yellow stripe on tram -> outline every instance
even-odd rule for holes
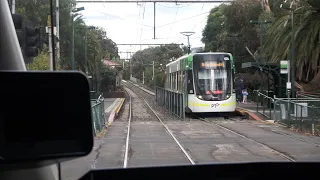
[[[235,102],[230,102],[228,103],[223,103],[219,105],[224,107],[228,106],[235,105],[237,103]]]
[[[187,105],[192,106],[205,107],[210,107],[210,104],[197,103],[189,102],[189,104]]]
[[[210,107],[211,105],[212,104],[197,103],[189,102],[188,104],[189,106],[204,107]],[[223,107],[231,106],[236,104],[236,102],[228,102],[230,103],[226,103],[218,104]]]

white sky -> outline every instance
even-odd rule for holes
[[[147,43],[182,43],[187,45],[187,37],[180,34],[183,31],[191,31],[196,32],[190,38],[191,47],[197,47],[204,46],[201,41],[202,31],[206,23],[207,16],[212,8],[219,5],[219,3],[209,3],[205,4],[199,3],[190,4],[182,3],[177,5],[174,3],[156,3],[156,40],[153,39],[154,34],[153,25],[154,21],[153,10],[153,3],[77,3],[77,7],[83,7],[86,9],[81,12],[87,25],[91,25],[103,27],[106,31],[108,37],[118,44]],[[119,52],[135,52],[140,49],[140,46],[128,46],[118,45]],[[120,58],[126,58],[128,54],[124,53],[120,53]],[[147,48],[149,46],[141,46],[141,49]]]

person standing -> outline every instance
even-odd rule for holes
[[[243,98],[242,97],[242,91],[244,88],[243,79],[239,79],[237,85],[237,90],[236,88],[237,96],[237,100],[238,102],[242,102]]]
[[[248,93],[246,89],[243,89],[242,92],[243,99],[242,103],[246,104],[247,103],[247,99]]]

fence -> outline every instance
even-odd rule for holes
[[[96,133],[101,131],[105,124],[105,115],[104,104],[104,100],[101,93],[101,95],[97,98],[99,99],[91,99],[92,115],[93,122],[94,128],[94,132],[96,136]]]
[[[268,92],[264,93],[260,91],[256,90],[255,93],[256,111],[266,117],[270,119],[274,119],[278,123],[286,125],[288,127],[299,130],[301,132],[305,132],[309,133],[313,135],[320,135],[320,97],[312,95],[300,95],[295,98],[277,98],[276,96],[272,97],[268,96]]]
[[[185,118],[185,103],[186,101],[185,94],[178,92],[176,92],[170,91],[160,87],[156,87],[156,101],[158,104],[159,105],[166,107],[169,111],[171,113],[175,115],[184,120]]]
[[[267,93],[265,94],[258,90],[253,90],[253,92],[255,95],[254,102],[255,100],[256,106],[256,112],[257,112],[266,117],[270,119],[273,117],[273,107],[274,99],[269,96],[268,95],[274,91],[268,91],[264,90],[263,92]]]
[[[313,135],[320,135],[320,98],[297,98],[293,99],[285,98],[278,98],[274,97],[274,114],[275,114],[274,118],[276,122],[282,123],[288,126],[298,130],[302,132],[307,132]]]

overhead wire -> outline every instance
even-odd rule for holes
[[[194,4],[188,4],[184,6],[179,6],[178,8],[182,8],[187,7],[192,5]],[[176,8],[178,7],[170,7],[159,4],[157,5],[167,8]],[[177,3],[176,5],[178,5]]]
[[[205,18],[198,23],[195,24],[191,30],[192,31],[200,24],[208,18],[207,15]]]
[[[136,4],[139,6],[139,19],[140,21],[141,11],[141,5],[140,4]],[[137,44],[138,40],[139,28],[137,29],[136,42]]]
[[[127,21],[131,21],[132,20],[128,20],[119,16],[117,16],[110,14],[99,11],[98,12],[98,13],[103,14],[106,16],[110,16],[121,20]],[[152,26],[144,25],[143,26],[151,28],[154,28]],[[141,23],[137,22],[135,23],[139,24]]]
[[[173,22],[158,26],[157,28],[163,27],[169,25],[183,21],[194,18],[195,17],[201,16],[201,15],[209,13],[211,11],[207,11],[209,12],[206,12],[192,16],[187,18],[175,21],[173,21]]]
[[[173,22],[174,21],[176,20],[177,14],[179,10],[179,8],[177,8],[176,11],[174,18]],[[175,24],[172,24],[169,30],[168,35],[169,36],[171,32],[174,25]]]
[[[105,24],[106,22],[106,27],[108,27],[107,22],[108,18],[109,17],[105,16],[105,21],[106,19]],[[106,11],[108,9],[105,7],[105,3],[103,3],[103,6]]]
[[[141,25],[140,36],[139,40],[141,43],[142,33],[144,23],[144,19],[145,9],[146,4],[144,4],[143,7],[142,22]]]

